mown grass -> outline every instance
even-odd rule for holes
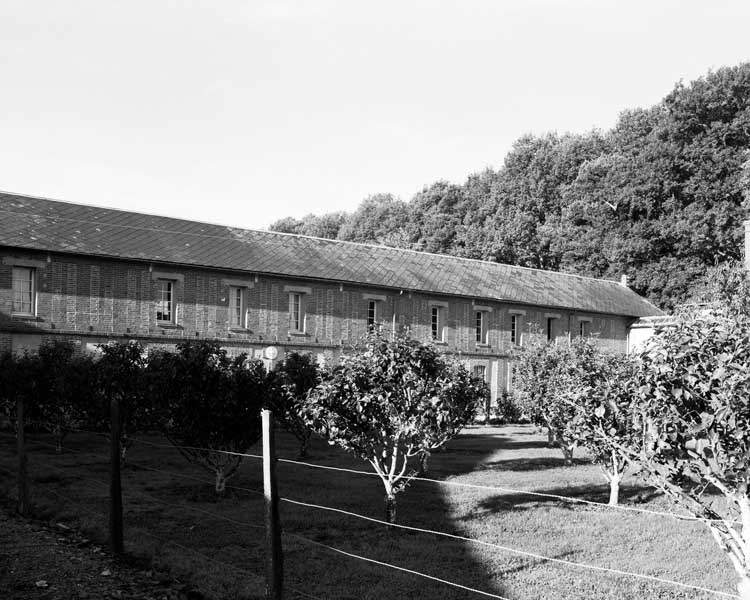
[[[646,574],[733,593],[735,573],[704,525],[660,516],[586,506],[548,498],[414,481],[398,498],[398,523],[450,533],[550,557]],[[263,497],[235,488],[218,502],[212,492],[211,475],[187,463],[175,449],[135,445],[129,453],[123,476],[126,551],[149,558],[213,598],[241,599],[261,598],[264,590]],[[663,599],[718,598],[712,594],[564,565],[458,540],[391,528],[336,513],[284,503],[280,506],[284,532],[515,600],[550,599]],[[608,489],[597,468],[580,458],[573,467],[564,467],[560,450],[546,448],[546,438],[527,426],[490,427],[473,426],[430,459],[429,478],[542,492],[606,502]],[[479,595],[388,568],[356,560],[287,535],[283,538],[285,579],[289,598],[313,597],[327,600],[475,598]],[[74,451],[57,456],[53,449],[33,441],[49,442],[48,437],[31,435],[29,467],[34,504],[41,513],[80,524],[102,539],[106,532],[108,451],[105,440],[90,435],[71,434],[64,445]],[[278,463],[280,496],[383,519],[383,485],[374,477]],[[669,501],[633,479],[627,479],[621,496],[624,504],[663,511],[671,509]],[[365,463],[317,440],[311,445],[310,463],[366,470]],[[247,458],[232,485],[255,490],[262,489],[261,461]],[[0,467],[15,468],[12,437],[1,436]],[[277,438],[279,457],[296,459],[295,439],[280,433]],[[3,492],[12,494],[12,477],[0,470]],[[156,473],[142,467],[156,468],[173,474]],[[151,442],[166,443],[158,437],[146,437]]]

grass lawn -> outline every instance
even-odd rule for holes
[[[635,572],[735,594],[735,574],[704,525],[660,516],[581,505],[548,498],[414,481],[398,498],[398,523],[455,534],[550,557]],[[128,453],[129,466],[123,471],[126,551],[149,558],[192,583],[212,598],[261,598],[264,590],[263,497],[235,488],[219,502],[214,498],[210,474],[186,462],[176,450],[136,444]],[[359,555],[411,569],[514,600],[616,599],[620,600],[714,598],[722,596],[532,558],[459,540],[396,529],[329,511],[281,503],[281,520],[285,533],[294,534]],[[529,426],[471,427],[430,460],[428,478],[541,492],[607,502],[608,487],[597,468],[579,458],[573,467],[563,467],[560,450],[545,448],[546,438]],[[286,597],[329,600],[482,598],[473,593],[339,554],[290,536],[283,537]],[[52,448],[34,442],[51,443],[49,436],[29,435],[29,468],[33,501],[39,513],[78,525],[106,539],[108,446],[101,437],[72,433],[64,444],[73,451],[57,456]],[[341,509],[380,519],[384,518],[383,491],[379,478],[278,463],[279,492],[282,497]],[[620,495],[623,504],[664,511],[669,510],[670,501],[628,478]],[[314,439],[308,461],[316,464],[368,470],[368,464]],[[0,494],[13,495],[13,478],[4,470],[15,468],[14,438],[1,434],[0,438]],[[246,459],[239,475],[229,484],[255,490],[263,489],[260,460]],[[280,458],[296,459],[296,440],[283,433],[276,436]],[[150,442],[166,444],[161,438],[148,436]]]

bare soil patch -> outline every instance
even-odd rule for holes
[[[121,600],[200,600],[203,596],[161,573],[148,568],[140,568],[137,563],[116,559],[102,547],[80,532],[64,524],[22,518],[8,504],[0,505],[0,597],[6,600],[74,600],[111,598]]]

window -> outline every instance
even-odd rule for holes
[[[369,300],[367,310],[367,323],[368,329],[372,329],[376,326],[378,317],[377,305],[377,301],[373,300]]]
[[[443,336],[442,333],[442,317],[441,313],[442,311],[441,307],[437,306],[431,306],[431,339],[438,341],[442,341]]]
[[[27,267],[12,267],[12,279],[13,301],[12,312],[30,315],[36,315],[36,300],[35,269]]]
[[[587,321],[580,321],[579,324],[579,334],[581,337],[585,337],[589,335],[590,329],[590,323]]]
[[[555,318],[553,317],[548,317],[547,320],[547,341],[552,341],[554,338],[554,324]]]
[[[306,317],[307,305],[307,299],[312,293],[312,288],[303,286],[293,286],[284,286],[283,290],[289,294],[289,320],[288,325],[290,335],[307,335],[307,321]]]
[[[486,376],[487,370],[485,365],[475,365],[473,368],[473,375],[475,378],[479,378],[486,382],[487,381]]]
[[[167,323],[174,323],[175,313],[175,309],[174,280],[158,279],[157,282],[156,308],[156,317],[158,322]]]
[[[244,287],[233,286],[229,286],[229,324],[231,328],[237,328],[242,329],[246,328],[246,314],[245,291]]]
[[[305,326],[304,293],[292,292],[289,297],[290,310],[290,329],[296,332],[305,332]]]
[[[486,343],[487,334],[486,333],[486,324],[487,320],[485,311],[475,311],[475,338],[477,343]]]
[[[518,344],[519,340],[518,329],[519,319],[519,315],[515,314],[512,314],[511,317],[510,336],[510,340],[512,344]]]

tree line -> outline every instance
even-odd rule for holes
[[[744,191],[748,189],[747,151],[750,144],[750,62],[713,71],[688,84],[678,83],[665,98],[652,107],[624,110],[611,130],[561,134],[525,135],[516,141],[501,167],[472,174],[462,185],[441,181],[426,186],[407,203],[385,192],[367,197],[352,214],[342,212],[283,219],[270,225],[271,230],[335,239],[392,246],[611,279],[627,275],[633,289],[667,310],[692,299],[692,289],[712,265],[740,257],[744,210]]]
[[[65,436],[76,430],[107,435],[113,430],[109,404],[114,397],[119,404],[121,461],[125,462],[136,433],[155,432],[167,438],[187,461],[205,468],[214,476],[216,494],[223,495],[231,478],[237,474],[245,452],[262,437],[261,409],[271,408],[279,424],[295,436],[300,444],[300,456],[305,457],[310,436],[315,434],[370,463],[382,481],[385,492],[386,518],[392,523],[396,516],[396,496],[414,474],[424,469],[428,455],[460,432],[490,393],[484,381],[471,375],[463,365],[429,345],[403,335],[387,339],[372,331],[340,364],[320,367],[306,354],[290,353],[269,372],[261,361],[243,354],[231,358],[219,345],[204,341],[180,342],[174,351],[155,348],[148,350],[135,341],[100,345],[100,356],[76,354],[73,344],[58,341],[40,347],[38,354],[0,355],[0,416],[14,422],[19,401],[23,402],[25,421],[53,434],[58,452],[63,452]]]

